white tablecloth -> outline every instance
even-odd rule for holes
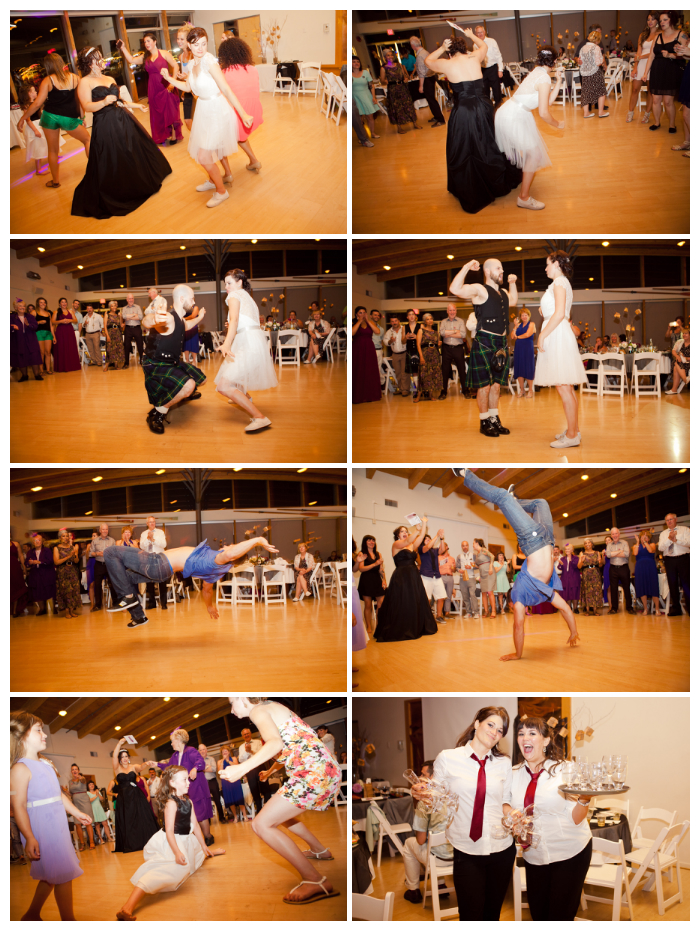
[[[17,125],[23,115],[23,111],[19,108],[10,110],[10,148],[17,146],[23,149],[26,147],[23,136],[17,129]]]
[[[277,69],[277,65],[273,64],[256,64],[255,66],[259,76],[260,91],[265,92],[272,92],[274,89],[274,83]]]

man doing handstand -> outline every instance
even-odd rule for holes
[[[519,500],[511,494],[512,487],[507,490],[490,485],[465,468],[454,468],[452,472],[463,477],[465,486],[473,492],[498,507],[507,519],[513,529],[526,560],[511,590],[514,619],[513,635],[516,652],[501,656],[501,661],[518,660],[522,658],[524,639],[525,608],[549,601],[561,614],[569,628],[570,634],[567,644],[572,647],[578,645],[579,637],[573,612],[561,595],[562,586],[555,569],[553,523],[550,509],[546,499]]]

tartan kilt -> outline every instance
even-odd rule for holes
[[[198,387],[206,381],[206,375],[193,365],[182,361],[175,364],[154,361],[144,356],[142,364],[145,380],[145,385],[150,403],[155,407],[163,406],[174,399],[189,379],[193,379]]]
[[[482,332],[478,332],[472,344],[467,377],[467,386],[477,389],[496,383],[506,387],[508,382],[509,366],[507,339],[506,335],[500,336]],[[502,372],[498,375],[494,375],[491,369],[491,362],[496,352],[501,349],[506,349],[506,363]]]

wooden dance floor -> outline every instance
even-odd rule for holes
[[[44,188],[49,175],[33,176],[34,162],[25,163],[25,151],[15,147],[10,151],[11,233],[56,234],[207,234],[343,234],[347,233],[347,136],[344,121],[338,126],[320,113],[320,98],[292,98],[262,94],[264,121],[251,137],[251,144],[263,167],[259,174],[245,170],[248,159],[241,150],[229,157],[234,179],[232,186],[226,186],[230,198],[218,208],[206,208],[210,193],[197,193],[194,188],[208,178],[187,152],[189,132],[183,122],[183,140],[174,146],[160,147],[174,171],[166,178],[160,191],[130,215],[103,220],[71,216],[72,193],[85,174],[86,161],[82,145],[65,135],[58,190]],[[149,114],[137,110],[132,112],[150,134]]]
[[[374,464],[395,462],[500,463],[530,462],[535,463],[688,463],[690,458],[690,396],[688,392],[660,398],[601,397],[591,394],[579,395],[579,420],[582,437],[581,446],[562,449],[551,448],[549,444],[567,424],[556,388],[545,388],[537,392],[534,400],[519,399],[508,391],[502,392],[499,408],[501,421],[512,433],[498,438],[484,437],[479,432],[478,410],[475,400],[465,400],[451,387],[447,400],[415,403],[410,397],[388,396],[377,402],[353,405],[353,462]]]
[[[690,619],[687,614],[677,617],[628,615],[624,611],[611,617],[575,615],[582,643],[576,648],[567,647],[568,629],[559,613],[526,617],[523,660],[500,662],[500,656],[513,651],[512,614],[482,619],[454,618],[439,627],[437,634],[412,641],[381,643],[371,640],[364,651],[352,653],[353,666],[360,669],[352,678],[358,685],[357,692],[392,691],[420,694],[445,691],[532,691],[545,694],[572,691],[689,691],[689,647]]]
[[[136,688],[144,693],[202,691],[225,694],[235,680],[237,690],[259,688],[262,680],[272,692],[346,691],[347,611],[324,591],[319,599],[256,606],[219,604],[219,620],[211,619],[198,592],[177,605],[146,611],[150,623],[140,628],[128,629],[129,613],[91,612],[87,605],[78,619],[66,620],[62,615],[26,616],[11,619],[11,690],[49,692],[121,691]],[[36,643],[41,643],[41,656],[37,658]]]
[[[303,812],[300,816],[305,825],[332,851],[335,859],[321,864],[320,869],[342,895],[307,905],[289,906],[282,901],[283,896],[299,882],[299,877],[292,867],[254,834],[250,822],[220,824],[216,818],[210,824],[216,847],[223,846],[225,855],[209,859],[175,892],[146,895],[135,913],[137,920],[154,922],[209,921],[259,921],[290,922],[344,921],[347,913],[347,811],[345,807],[331,808],[324,812]],[[111,853],[112,844],[81,852],[80,866],[85,873],[72,883],[75,916],[78,921],[113,921],[133,889],[130,878],[144,861],[142,852]],[[10,921],[19,920],[30,902],[37,884],[29,875],[30,866],[12,866],[10,874]],[[43,920],[60,921],[58,910],[52,894],[42,911]],[[306,845],[295,839],[301,850]]]
[[[403,899],[404,885],[404,862],[401,856],[390,857],[385,849],[381,865],[373,882],[374,898],[383,898],[389,890],[395,893],[393,920],[402,922],[433,921],[432,901],[429,897],[424,910],[420,904],[413,904]],[[681,881],[685,900],[667,909],[665,917],[658,914],[656,889],[645,892],[641,883],[634,892],[632,901],[635,921],[690,921],[690,870],[681,868]],[[591,921],[611,921],[611,906],[589,901],[586,912],[579,907],[576,917]],[[516,921],[513,903],[512,883],[505,898],[500,915],[500,921]],[[452,891],[449,896],[440,898],[440,909],[457,907],[456,895]],[[676,892],[675,873],[672,882],[663,879],[663,891],[666,899]],[[522,921],[532,921],[529,910],[526,906],[522,911]],[[601,895],[601,889],[592,886],[587,890],[593,895]],[[622,919],[626,921],[628,913],[624,907],[621,913]],[[448,877],[447,884],[452,888],[452,880]],[[602,896],[610,895],[602,890]],[[372,859],[376,865],[376,856]]]
[[[541,212],[517,208],[517,189],[475,214],[464,213],[457,199],[447,191],[445,152],[447,127],[431,129],[429,109],[419,110],[418,123],[422,131],[411,129],[400,137],[382,113],[376,121],[377,138],[372,149],[360,147],[354,134],[352,140],[353,172],[353,233],[425,234],[486,233],[529,235],[539,233],[555,236],[578,234],[687,234],[690,228],[690,161],[670,147],[683,141],[683,125],[679,107],[675,135],[669,135],[667,117],[662,115],[661,129],[652,134],[637,110],[632,124],[626,124],[630,82],[623,82],[624,99],[607,98],[610,118],[584,120],[581,107],[554,105],[551,109],[555,119],[566,121],[564,130],[555,130],[535,116],[536,124],[549,150],[552,166],[537,172],[530,193],[547,206]]]
[[[273,425],[258,434],[245,434],[244,429],[250,417],[215,391],[214,379],[220,367],[220,356],[214,353],[209,360],[200,360],[197,365],[208,377],[199,400],[183,403],[171,413],[163,435],[152,434],[145,420],[150,409],[141,368],[132,358],[130,369],[103,372],[101,368],[84,366],[81,371],[45,376],[43,382],[30,381],[11,384],[11,458],[13,462],[233,462],[346,462],[346,363],[340,362],[277,368],[278,387],[254,393],[254,400]],[[41,410],[41,427],[26,413],[31,410]],[[310,398],[322,401],[310,408]]]

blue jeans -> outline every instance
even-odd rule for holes
[[[504,489],[490,485],[469,470],[465,470],[464,485],[484,499],[498,506],[515,532],[522,551],[526,557],[546,546],[555,545],[552,516],[548,503],[545,499],[516,499]]]
[[[173,570],[165,554],[149,553],[136,548],[113,546],[104,551],[105,564],[110,580],[120,599],[130,596],[138,597],[138,584],[142,582],[165,582],[171,578]],[[143,617],[143,611],[140,604],[129,611],[132,617]]]

